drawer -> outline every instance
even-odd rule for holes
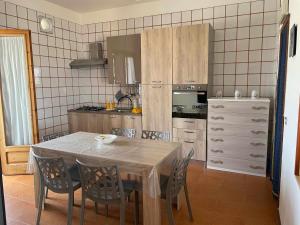
[[[237,136],[241,136],[257,138],[267,138],[268,136],[268,126],[259,126],[243,125],[245,126],[227,124],[217,123],[208,123],[208,131],[207,131],[209,135],[218,135]]]
[[[204,140],[202,139],[206,138],[206,131],[204,130],[195,130],[185,129],[177,128],[173,128],[173,137],[176,138],[187,139],[194,140],[199,139]]]
[[[207,144],[209,149],[219,149],[226,150],[237,149],[240,151],[251,151],[253,150],[258,152],[259,153],[263,153],[267,151],[268,138],[257,138],[243,137],[225,136],[209,135],[207,140]]]
[[[173,138],[173,141],[182,143],[182,146],[183,156],[185,156],[192,150],[190,149],[194,149],[194,154],[193,159],[197,160],[206,161],[206,143],[205,139],[203,140],[193,140],[177,138]]]
[[[198,119],[193,119],[177,118],[173,118],[173,127],[176,128],[188,129],[197,130],[201,130],[206,129],[206,120]]]
[[[268,127],[268,115],[264,114],[246,114],[228,113],[209,113],[208,116],[208,123],[216,123],[221,124],[226,123],[226,124],[245,125],[261,126],[265,126]]]
[[[265,176],[266,174],[266,163],[264,162],[246,160],[234,159],[218,157],[209,157],[208,161],[207,162],[207,167],[209,168],[213,168],[217,169],[230,171],[239,172],[250,174],[260,175],[261,176]]]
[[[208,111],[211,112],[218,112],[216,113],[223,112],[230,112],[237,113],[262,114],[269,115],[269,102],[264,102],[251,100],[249,101],[243,101],[245,102],[239,101],[209,101],[208,107]]]
[[[216,147],[211,147],[209,146],[207,150],[207,154],[209,158],[212,157],[216,157],[240,159],[255,161],[259,161],[266,162],[267,156],[267,151],[261,151],[254,149],[250,149],[246,151],[241,151],[241,149],[237,148],[226,149],[221,147],[215,148]]]

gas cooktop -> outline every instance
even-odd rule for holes
[[[84,106],[77,108],[76,111],[101,111],[106,109],[104,107],[90,106]]]

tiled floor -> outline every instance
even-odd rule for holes
[[[268,179],[245,175],[207,170],[201,164],[193,162],[189,169],[188,180],[188,184],[190,192],[190,196],[194,217],[194,222],[189,222],[185,203],[180,211],[174,211],[177,225],[193,224],[198,225],[279,225],[277,206],[277,200],[273,199],[271,192],[271,184]],[[34,207],[33,180],[33,176],[12,176],[8,177],[4,177],[4,184],[5,198],[8,221],[8,225],[19,225],[34,224],[35,211]],[[42,214],[41,225],[66,225],[67,196],[63,195],[56,195],[50,192],[45,209]],[[118,208],[111,208],[109,211],[110,214],[108,218],[102,215],[95,214],[93,204],[91,203],[87,205],[86,214],[86,225],[96,224],[99,225],[118,225]],[[79,207],[74,207],[73,225],[79,224]],[[127,218],[128,224],[133,224],[132,204],[128,207]],[[80,190],[75,197],[75,203],[80,205]],[[167,224],[166,217],[163,215],[163,224]],[[164,206],[162,201],[162,207]]]

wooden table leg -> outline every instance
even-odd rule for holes
[[[149,193],[145,190],[148,190],[148,176],[143,176],[143,224],[146,225],[161,225],[161,209],[160,200],[161,202],[160,196],[156,196],[155,198],[149,196]]]

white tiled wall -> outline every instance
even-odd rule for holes
[[[85,104],[98,104],[113,99],[114,94],[121,88],[124,92],[128,91],[126,87],[114,86],[107,83],[107,68],[71,70],[68,63],[73,59],[88,57],[88,42],[101,41],[104,46],[104,53],[106,57],[106,37],[111,36],[140,33],[145,29],[153,29],[161,27],[176,26],[205,23],[209,23],[215,28],[214,51],[214,66],[213,83],[215,91],[222,89],[224,96],[232,96],[235,89],[240,90],[244,96],[249,95],[253,89],[257,90],[261,96],[273,97],[276,83],[277,27],[277,11],[276,4],[269,4],[271,0],[266,0],[200,9],[127,19],[116,21],[103,22],[95,24],[81,25],[47,15],[46,16],[54,20],[55,30],[53,35],[47,35],[39,32],[37,21],[37,17],[44,14],[40,12],[22,7],[6,2],[0,1],[0,28],[17,28],[30,29],[32,33],[33,55],[35,67],[41,68],[42,82],[36,85],[39,125],[41,135],[54,133],[67,130],[67,110]]]

